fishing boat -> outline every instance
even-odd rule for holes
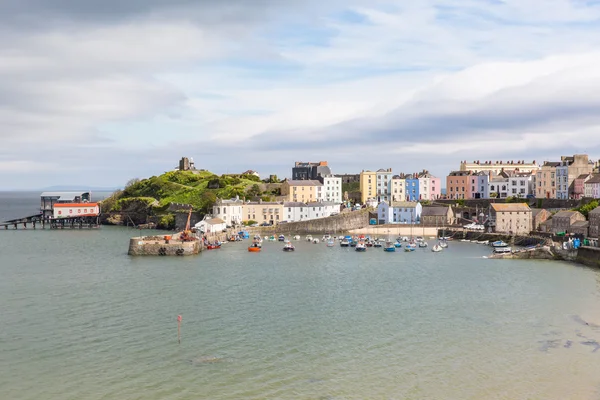
[[[291,251],[295,251],[295,246],[289,241],[287,241],[284,246],[283,249],[283,251],[289,252]]]
[[[334,247],[335,243],[333,239],[329,239],[327,242],[327,247]]]
[[[509,245],[501,240],[500,241],[496,241],[491,243],[492,247],[497,248],[506,247]]]
[[[373,243],[373,247],[379,248],[383,247],[383,244],[381,240],[375,240]]]
[[[390,241],[386,241],[384,246],[383,249],[386,252],[395,252],[396,248],[394,244]]]
[[[346,238],[345,237],[343,238],[342,239],[340,243],[340,247],[349,247],[350,245],[350,241]]]
[[[359,241],[357,244],[356,242],[355,251],[360,252],[364,252],[368,249],[367,248],[364,241]]]
[[[285,237],[282,233],[282,235],[279,235],[278,240],[278,241],[282,242],[285,241]]]
[[[248,248],[248,251],[251,252],[260,252],[261,250],[261,246],[257,243],[253,242]]]
[[[432,247],[431,251],[434,252],[441,252],[443,249],[440,244],[436,244]]]

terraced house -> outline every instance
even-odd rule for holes
[[[281,195],[287,197],[286,201],[295,202],[308,202],[321,201],[323,198],[323,184],[317,180],[287,180],[281,186]]]

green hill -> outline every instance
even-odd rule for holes
[[[114,213],[123,213],[153,216],[168,216],[167,208],[172,203],[189,204],[193,206],[194,210],[204,214],[210,212],[217,198],[233,198],[237,196],[241,198],[250,195],[262,195],[261,191],[257,187],[261,182],[259,178],[253,175],[225,175],[219,176],[207,171],[171,171],[158,176],[153,176],[146,179],[130,181],[124,190],[115,192],[112,196],[102,201],[102,212],[107,214]],[[171,220],[165,217],[164,221]]]

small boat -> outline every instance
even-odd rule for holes
[[[404,251],[407,252],[411,252],[416,250],[417,246],[414,242],[410,242],[404,247]]]
[[[295,246],[289,241],[284,245],[283,250],[284,251],[288,252],[292,251],[295,251]]]
[[[476,242],[479,244],[483,244],[485,245],[489,244],[489,240],[484,240]]]
[[[400,239],[404,242],[408,242],[409,240],[409,238],[405,236]]]
[[[398,241],[397,240],[394,244],[394,245],[396,248],[400,248],[402,247],[402,243],[401,243]]]
[[[300,240],[301,239],[300,235],[296,235],[292,238],[295,240]]]
[[[471,242],[467,239],[462,239],[459,241],[464,242]]]
[[[501,241],[496,241],[491,243],[491,244],[494,248],[507,247],[508,245],[508,244],[500,240]]]
[[[260,235],[255,235],[253,239],[253,241],[257,241],[261,243],[262,243],[263,240]],[[265,237],[265,239],[268,239],[268,237]]]
[[[269,240],[269,236],[265,236],[264,239],[265,240]]]
[[[321,243],[320,242],[320,240],[318,238],[314,238],[312,242],[315,244]]]
[[[207,250],[217,249],[219,249],[221,248],[221,244],[219,243],[210,243],[206,246]]]
[[[432,252],[441,252],[443,249],[440,244],[436,244],[431,248]]]
[[[331,235],[327,234],[325,234],[322,239],[324,241],[329,241],[327,240],[331,239]]]
[[[386,252],[395,252],[396,248],[394,244],[390,241],[386,241],[385,246],[384,244],[383,250]]]
[[[421,236],[417,236],[416,239],[417,242],[420,242],[424,241],[424,238]]]
[[[423,248],[424,248],[428,247],[428,243],[424,241],[420,241],[419,243],[418,241],[418,247]]]
[[[501,253],[499,254],[507,253],[511,253],[512,251],[510,247],[495,247],[493,252],[496,253]]]
[[[327,242],[327,247],[334,247],[335,243],[333,239],[329,239]]]
[[[367,248],[364,242],[364,241],[361,241],[357,243],[355,247],[355,251],[360,252],[364,252],[368,249]]]
[[[350,243],[348,239],[344,238],[343,238],[340,243],[340,247],[349,247],[350,245]]]
[[[350,242],[350,246],[352,247],[356,247],[358,243],[358,238],[354,237],[353,237]]]
[[[448,247],[448,243],[444,240],[440,242],[439,245],[442,248],[446,248]]]
[[[271,235],[268,240],[271,241],[276,241],[276,239],[274,235]]]
[[[375,240],[373,243],[373,247],[379,248],[383,247],[383,243],[379,240]]]
[[[252,243],[248,248],[248,251],[251,252],[259,252],[261,251],[261,247],[256,243]]]
[[[279,235],[278,240],[278,241],[282,242],[285,241],[285,236],[283,235]]]
[[[307,235],[306,237],[306,241],[311,242],[312,242],[313,238],[312,235]]]

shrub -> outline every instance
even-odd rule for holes
[[[159,219],[157,226],[160,229],[170,230],[175,229],[175,216],[172,214],[168,214],[163,216]]]

